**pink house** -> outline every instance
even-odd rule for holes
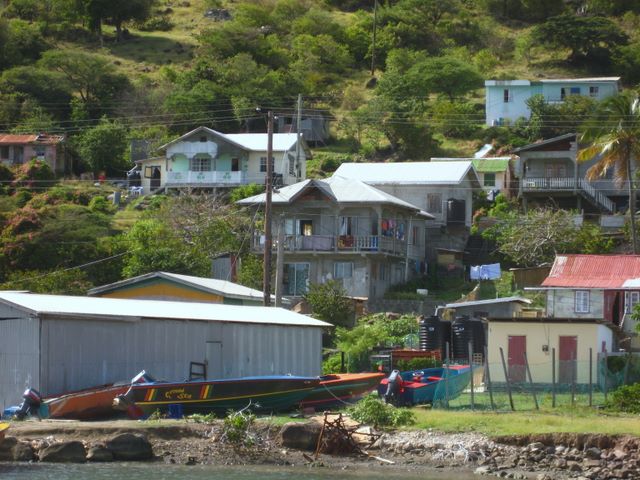
[[[59,135],[37,134],[0,134],[0,162],[7,166],[20,165],[34,159],[44,160],[48,163],[52,170],[58,174],[62,174],[68,171],[67,160],[64,149],[65,136]]]

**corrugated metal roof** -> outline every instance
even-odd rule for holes
[[[483,305],[489,305],[499,303],[505,303],[516,302],[520,303],[531,304],[531,300],[523,297],[515,296],[505,297],[493,299],[483,300],[452,303],[446,304],[444,308],[454,308],[452,309],[463,307]]]
[[[640,255],[557,255],[549,275],[540,286],[545,287],[595,288],[607,289],[624,288],[627,281],[640,278]]]
[[[32,142],[37,139],[37,135],[29,135],[7,134],[0,134],[0,143],[5,144],[27,144]]]
[[[64,136],[60,135],[38,134],[0,134],[0,144],[23,144],[54,145],[64,141]]]
[[[316,187],[337,203],[346,203],[387,204],[409,209],[428,218],[435,218],[430,214],[425,212],[418,207],[356,179],[347,178],[337,175],[325,179],[315,180],[308,179],[280,189],[272,195],[272,204],[277,205],[289,205],[306,189]],[[265,194],[259,194],[236,202],[241,205],[250,205],[261,204],[265,202]]]
[[[80,318],[85,317],[89,320],[96,318],[126,318],[134,319],[144,318],[242,323],[291,326],[326,327],[331,324],[280,308],[253,306],[238,306],[209,303],[191,303],[168,301],[119,299],[96,297],[84,297],[6,292],[0,292],[0,302],[33,314],[54,314]]]
[[[556,142],[562,141],[573,137],[577,137],[576,133],[569,133],[565,134],[540,141],[517,148],[513,150],[513,153],[517,153],[519,152],[537,148],[541,146],[547,145]]]
[[[97,287],[89,291],[89,295],[93,295],[118,289],[123,287],[128,286],[154,278],[166,278],[185,285],[193,286],[212,293],[222,295],[226,297],[240,299],[261,300],[264,292],[228,281],[218,279],[208,278],[177,274],[166,272],[153,272],[147,274],[134,277],[110,284]]]
[[[239,147],[251,151],[267,151],[268,134],[264,133],[236,134],[225,134],[207,127],[201,126],[159,147],[159,150],[164,150],[169,146],[186,139],[193,135],[203,131],[222,138]],[[297,134],[293,133],[277,133],[273,135],[273,151],[287,151],[293,148],[297,140]]]
[[[342,163],[333,175],[356,179],[373,185],[378,184],[396,184],[413,185],[417,184],[432,185],[439,185],[460,184],[470,172],[477,182],[477,178],[471,160],[461,161],[433,162],[372,163]]]
[[[476,171],[486,173],[498,173],[503,172],[507,170],[509,166],[509,159],[497,159],[485,158],[483,159],[474,159],[473,164]]]

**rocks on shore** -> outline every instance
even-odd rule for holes
[[[317,446],[322,427],[318,422],[306,422],[302,423],[298,422],[289,422],[282,426],[280,433],[280,442],[283,447],[302,450],[314,451]]]
[[[33,461],[63,463],[106,462],[115,460],[134,461],[148,460],[153,458],[152,444],[144,436],[130,433],[124,433],[116,436],[104,443],[97,443],[88,445],[80,441],[57,441],[53,438],[41,439],[30,442],[18,440],[14,437],[6,437],[0,445],[0,461]]]

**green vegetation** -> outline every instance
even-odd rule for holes
[[[632,385],[625,385],[620,387],[611,393],[610,399],[606,403],[606,408],[616,412],[622,412],[636,414],[640,413],[640,383],[636,383]]]
[[[328,322],[334,325],[348,328],[352,326],[354,317],[353,304],[351,300],[346,297],[346,291],[338,281],[333,280],[320,284],[310,284],[308,291],[303,297],[309,304],[315,317]]]
[[[373,393],[366,396],[355,405],[349,408],[348,412],[354,420],[369,425],[376,427],[398,427],[411,425],[416,422],[416,417],[412,410],[405,408],[398,408],[386,403],[378,398],[377,394]]]

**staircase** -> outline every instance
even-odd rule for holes
[[[605,195],[584,179],[577,179],[565,177],[557,178],[543,177],[533,178],[529,177],[522,180],[522,192],[576,192],[600,210],[606,213],[614,213],[615,209],[615,204]]]
[[[598,191],[584,179],[578,179],[579,193],[585,198],[601,210],[607,213],[614,213],[615,209],[615,204],[607,197],[599,191]]]

